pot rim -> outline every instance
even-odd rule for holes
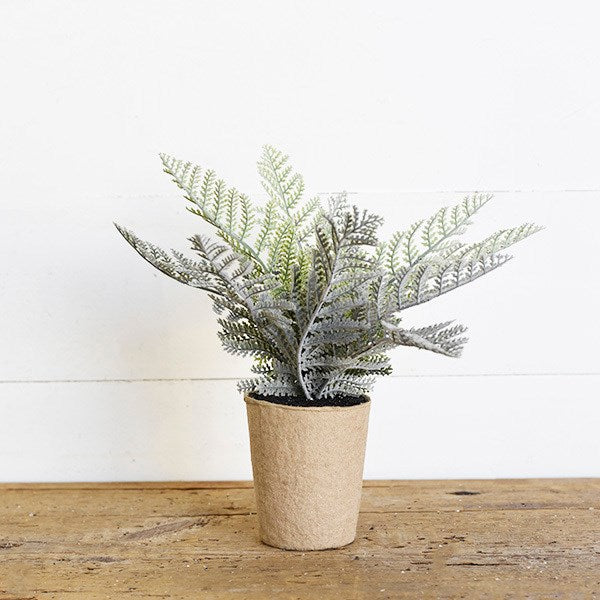
[[[363,409],[370,406],[371,402],[371,398],[366,395],[367,401],[349,406],[295,406],[275,403],[264,400],[255,399],[250,394],[244,394],[244,400],[247,404],[266,405],[273,408],[285,410],[317,412],[336,411],[349,411]]]

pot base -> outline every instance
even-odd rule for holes
[[[280,545],[274,542],[270,542],[265,539],[261,537],[261,542],[266,545],[272,547],[288,551],[299,551],[303,552],[312,551],[318,551],[333,550],[342,548],[347,546],[353,543],[356,538],[355,534],[352,539],[349,541],[338,543],[331,542],[331,545],[319,546],[299,546],[289,547]]]

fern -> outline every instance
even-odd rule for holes
[[[284,211],[291,217],[293,209],[298,205],[304,191],[304,182],[301,175],[292,171],[292,167],[288,164],[289,158],[278,150],[266,144],[263,148],[263,154],[258,164],[259,172],[262,178],[262,183],[264,188],[275,203],[281,206]]]
[[[240,382],[239,390],[268,397],[288,397],[299,403],[328,403],[340,396],[360,397],[369,393],[376,377],[391,373],[388,351],[399,346],[409,346],[453,357],[459,356],[466,341],[464,326],[448,322],[422,327],[404,328],[401,318],[402,311],[461,287],[502,266],[511,258],[503,251],[541,230],[532,223],[498,231],[479,242],[469,244],[459,241],[475,214],[489,202],[492,196],[476,194],[451,207],[447,207],[393,235],[387,243],[377,240],[381,217],[349,205],[346,194],[335,195],[323,207],[317,197],[304,201],[304,180],[292,169],[287,156],[270,146],[265,146],[257,168],[268,199],[259,207],[246,196],[217,177],[216,172],[161,154],[164,169],[182,190],[190,211],[214,227],[220,241],[200,234],[189,238],[194,258],[174,250],[167,252],[117,225],[125,240],[149,263],[176,281],[208,292],[218,319],[220,341],[229,353],[254,357],[253,377]]]
[[[254,214],[245,196],[243,201],[248,207],[247,212],[242,211],[242,221],[238,222],[237,206],[240,201],[240,193],[233,188],[228,188],[222,180],[217,180],[213,171],[206,171],[202,176],[202,169],[189,162],[184,162],[165,154],[160,154],[164,170],[184,192],[184,196],[194,207],[187,207],[192,213],[202,218],[217,229],[217,234],[237,252],[253,260],[263,272],[267,270],[258,252],[249,245],[245,238],[249,236]]]

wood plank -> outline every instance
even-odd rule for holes
[[[235,482],[174,482],[50,484],[0,484],[0,517],[7,517],[13,514],[17,505],[22,514],[35,513],[37,517],[61,515],[65,512],[65,492],[68,492],[68,509],[71,515],[90,516],[98,515],[129,516],[134,512],[166,516],[195,516],[219,514],[247,514],[255,511],[252,483],[247,481]],[[378,480],[365,481],[361,512],[419,512],[469,510],[503,510],[549,508],[600,508],[600,479],[568,479],[562,480],[511,480],[435,481],[415,481],[405,482]]]
[[[368,482],[365,486],[357,540],[342,550],[319,552],[284,552],[259,543],[251,488],[247,482],[195,483],[90,484],[0,487],[0,600],[66,598],[70,600],[133,597],[239,599],[428,598],[488,597],[493,598],[587,598],[600,591],[600,480],[552,480]]]
[[[0,492],[7,490],[119,490],[140,490],[175,489],[179,490],[192,489],[252,488],[252,481],[241,480],[239,481],[164,481],[124,482],[42,482],[38,483],[26,482],[10,482],[0,483]],[[371,482],[365,482],[365,485],[385,485],[393,484],[393,481],[375,480]]]

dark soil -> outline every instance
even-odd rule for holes
[[[302,407],[325,407],[329,406],[342,407],[347,407],[361,404],[370,400],[365,396],[338,396],[324,400],[314,401],[310,401],[303,397],[287,397],[265,396],[258,394],[252,394],[253,398],[275,404]]]

